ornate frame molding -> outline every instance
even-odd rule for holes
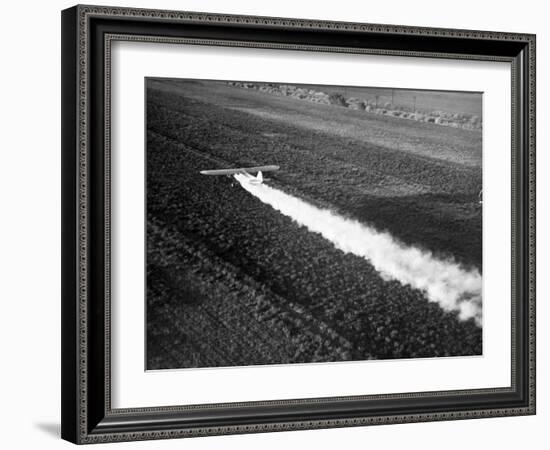
[[[535,35],[523,34],[309,20],[90,6],[77,6],[64,12],[63,88],[65,93],[64,102],[63,158],[68,162],[64,169],[64,225],[70,232],[64,238],[63,265],[63,339],[75,341],[63,347],[63,377],[72,381],[63,391],[63,437],[76,443],[89,443],[321,428],[535,414]],[[426,397],[463,396],[482,396],[515,392],[517,386],[516,362],[525,370],[527,398],[507,406],[423,412],[361,415],[342,418],[296,419],[247,424],[235,424],[172,426],[167,425],[155,427],[172,414],[193,410],[244,406],[245,404],[228,404],[112,410],[110,399],[110,86],[111,43],[116,40],[302,50],[499,61],[512,63],[513,114],[512,139],[513,154],[526,153],[518,161],[526,167],[513,166],[513,172],[524,170],[524,185],[513,185],[513,194],[523,198],[523,202],[513,203],[512,222],[514,240],[524,230],[526,243],[513,241],[514,253],[517,248],[527,256],[522,266],[526,276],[512,286],[514,300],[516,291],[524,286],[528,297],[516,299],[521,305],[513,304],[512,383],[511,388],[352,397],[344,397],[247,403],[246,406],[278,406],[322,404],[361,399],[367,401],[390,399],[412,400]],[[412,50],[272,42],[257,40],[157,36],[107,31],[100,36],[104,48],[102,62],[105,72],[103,99],[104,113],[103,137],[104,157],[103,180],[93,179],[91,164],[91,102],[98,94],[90,81],[95,71],[94,58],[92,22],[98,19],[117,20],[124,25],[130,19],[145,25],[155,22],[172,26],[191,25],[210,27],[239,25],[251,33],[264,29],[279,33],[306,30],[329,31],[344,36],[349,32],[406,38],[415,37],[454,39],[462,43],[471,41],[472,51],[482,41],[499,42],[503,48],[521,48],[522,55],[485,54],[472,52],[448,53],[436,50]],[[103,220],[104,235],[101,243],[104,268],[103,297],[105,302],[103,323],[97,330],[103,332],[104,356],[103,408],[91,405],[90,396],[97,391],[90,382],[90,349],[98,342],[89,338],[97,325],[91,318],[91,290],[97,290],[91,277],[93,244],[90,237],[97,220]],[[99,218],[91,206],[92,186],[103,182],[103,217]],[[526,338],[525,351],[516,348],[518,332]],[[525,308],[523,321],[516,316],[516,306],[521,309]],[[133,424],[121,426],[130,417],[136,419]],[[519,255],[513,255],[513,272]],[[143,425],[144,414],[150,425]]]

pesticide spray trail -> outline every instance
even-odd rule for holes
[[[477,270],[467,271],[455,262],[436,259],[431,253],[412,247],[407,247],[394,239],[390,234],[379,232],[372,228],[353,220],[342,217],[327,209],[322,209],[264,184],[251,184],[247,175],[238,174],[234,176],[244,189],[262,201],[311,231],[319,233],[338,249],[367,259],[381,275],[385,279],[394,279],[405,285],[424,291],[430,301],[437,302],[445,311],[459,311],[459,319],[466,320],[472,317],[480,327],[482,318],[481,297],[482,283],[480,274]]]

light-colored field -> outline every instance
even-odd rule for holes
[[[479,131],[459,129],[386,116],[382,116],[344,108],[336,108],[332,105],[319,104],[288,97],[281,97],[254,90],[248,90],[229,86],[224,82],[212,82],[186,81],[186,85],[168,80],[158,81],[151,80],[151,87],[167,92],[171,91],[198,100],[207,98],[221,107],[237,110],[269,120],[289,125],[302,127],[316,132],[325,133],[347,140],[355,140],[367,145],[375,145],[450,162],[475,167],[481,167],[481,143],[482,135]]]

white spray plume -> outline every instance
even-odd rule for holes
[[[408,247],[394,239],[389,233],[378,231],[357,221],[343,217],[327,209],[319,208],[307,202],[264,184],[250,184],[246,175],[236,174],[235,177],[244,189],[262,201],[309,230],[320,234],[338,249],[367,259],[381,275],[385,279],[394,279],[401,283],[423,291],[429,300],[438,303],[445,311],[458,311],[460,320],[474,319],[477,325],[481,327],[482,311],[481,303],[482,281],[478,270],[466,270],[455,262],[437,259],[429,252],[412,247]]]

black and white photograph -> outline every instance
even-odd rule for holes
[[[482,241],[482,165],[483,93],[362,86],[313,85],[233,80],[146,78],[146,370],[318,363],[352,361],[479,356],[483,354]]]

